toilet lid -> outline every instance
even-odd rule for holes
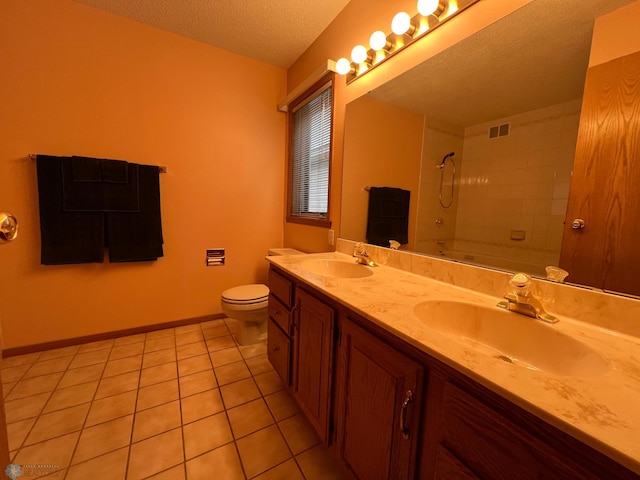
[[[248,285],[236,286],[226,290],[222,293],[222,299],[228,303],[244,305],[258,303],[268,300],[269,288],[263,284],[252,284]]]

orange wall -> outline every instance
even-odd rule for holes
[[[637,1],[596,19],[593,36],[589,63],[589,67],[595,66],[629,54],[640,51],[640,35],[638,35],[638,27],[640,20],[640,1]]]
[[[5,348],[32,344],[212,314],[221,312],[219,301],[221,291],[234,285],[266,280],[267,265],[263,257],[270,246],[282,246],[285,117],[275,106],[285,94],[286,75],[285,71],[67,0],[21,0],[0,2],[0,69],[3,78],[0,93],[0,179],[0,209],[14,213],[20,221],[20,236],[15,242],[0,247],[0,312]],[[35,162],[26,159],[28,153],[93,156],[168,166],[169,173],[160,176],[166,257],[150,263],[40,266],[39,224]],[[226,246],[227,264],[223,267],[205,267],[205,249]]]
[[[329,217],[337,237],[340,233],[340,213],[342,198],[341,190],[344,122],[346,104],[400,74],[528,3],[533,0],[484,0],[474,5],[468,10],[416,42],[410,47],[347,86],[344,77],[337,77],[335,110],[334,115],[334,143],[331,171],[331,195]],[[351,49],[357,44],[367,45],[370,34],[378,28],[390,34],[391,18],[402,9],[412,14],[416,13],[416,0],[351,0],[336,18],[287,72],[287,87],[290,92],[328,58],[335,60],[341,57],[349,57]],[[327,230],[323,228],[304,226],[286,223],[284,229],[284,243],[306,251],[323,251],[333,249],[327,243]]]
[[[343,183],[342,200],[351,207],[342,211],[341,219],[343,223],[341,234],[347,238],[365,242],[367,224],[368,194],[364,189],[365,186],[385,186],[405,189],[411,191],[409,215],[409,243],[403,246],[404,249],[415,250],[414,243],[419,190],[422,142],[424,121],[423,115],[390,105],[370,97],[365,96],[349,105],[348,113],[349,121],[345,128]]]

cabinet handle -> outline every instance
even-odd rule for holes
[[[280,351],[280,348],[281,347],[277,346],[273,348],[273,351],[276,352]]]
[[[275,316],[280,315],[280,311],[276,309],[274,309],[272,313]]]
[[[410,430],[406,423],[407,410],[409,405],[413,399],[413,393],[411,390],[407,390],[405,399],[402,405],[400,417],[400,426],[402,437],[405,439],[409,439],[410,435]]]

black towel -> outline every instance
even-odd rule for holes
[[[138,175],[140,207],[139,212],[113,212],[107,213],[107,242],[109,250],[109,261],[114,262],[148,261],[153,260],[163,256],[163,242],[161,221],[159,171],[158,166],[138,165]]]
[[[57,157],[37,155],[37,171],[41,238],[41,263],[46,265],[88,263],[103,263],[104,251],[104,214],[97,212],[64,212],[62,206],[62,165],[63,157]]]
[[[63,210],[69,212],[139,212],[138,165],[130,163],[111,160],[106,160],[83,157],[63,157],[62,162],[62,174]],[[126,174],[121,172],[126,167]],[[123,182],[124,177],[127,181]]]
[[[397,188],[385,187],[371,187],[369,193],[368,216],[366,237],[369,244],[389,247],[389,240],[395,240],[402,244],[408,243],[408,227],[409,215],[410,195],[409,191]]]

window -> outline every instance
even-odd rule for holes
[[[333,95],[332,83],[325,80],[321,87],[313,90],[311,94],[303,97],[292,109],[289,119],[290,123],[289,204],[288,221],[323,226],[328,226],[329,188],[329,172],[331,148],[332,113]]]

